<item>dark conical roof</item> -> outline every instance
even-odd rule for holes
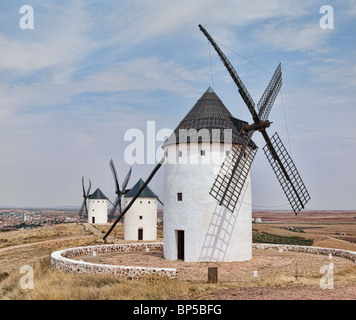
[[[231,142],[224,140],[224,130],[228,128],[232,130],[232,143],[239,143],[240,130],[247,122],[234,118],[227,108],[216,94],[210,86],[184,118],[168,139],[163,146],[187,142],[187,137],[190,142]],[[197,140],[194,140],[194,135],[188,133],[191,128],[198,132]]]
[[[144,185],[144,182],[141,178],[132,188],[126,191],[125,192],[125,197],[134,197],[142,186]],[[158,198],[158,197],[147,185],[143,190],[139,196],[139,197],[152,198]]]
[[[107,199],[107,198],[102,192],[99,188],[93,193],[93,194],[89,196],[89,199]]]

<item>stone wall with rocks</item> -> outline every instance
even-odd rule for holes
[[[341,257],[349,259],[356,262],[356,252],[341,249],[327,248],[321,247],[303,246],[293,245],[271,244],[265,244],[255,243],[253,245],[253,249],[262,250],[274,249],[275,250],[281,250],[297,252],[301,252],[313,254],[317,254],[332,255]]]
[[[129,279],[137,279],[144,275],[152,274],[160,276],[166,275],[171,278],[175,278],[177,273],[177,269],[163,268],[140,267],[136,266],[123,266],[98,264],[70,259],[81,255],[112,252],[144,251],[155,250],[163,250],[163,243],[130,243],[128,244],[117,244],[79,247],[61,250],[51,253],[51,262],[52,268],[62,270],[74,274],[111,274]]]
[[[99,274],[111,274],[130,279],[137,279],[144,275],[152,274],[160,276],[166,275],[171,278],[176,278],[177,274],[177,269],[165,268],[159,268],[132,266],[123,266],[98,264],[75,260],[70,258],[91,254],[113,252],[145,251],[154,250],[163,250],[163,243],[128,243],[124,244],[116,244],[92,246],[80,247],[65,249],[51,253],[51,264],[54,269],[59,269],[74,274],[94,273]],[[333,255],[349,259],[356,262],[356,252],[339,249],[318,247],[275,244],[267,244],[253,243],[252,248],[258,250],[281,250],[314,254]]]

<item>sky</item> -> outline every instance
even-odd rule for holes
[[[356,77],[356,0],[322,1],[251,0],[243,1],[184,0],[180,1],[154,0],[110,1],[81,0],[71,1],[6,1],[0,2],[0,123],[1,151],[0,160],[0,206],[31,207],[80,206],[82,201],[82,177],[92,182],[92,192],[99,187],[112,202],[115,198],[115,189],[109,161],[113,158],[121,183],[131,165],[125,159],[125,150],[134,142],[128,138],[130,130],[141,130],[146,141],[148,124],[157,132],[174,129],[210,85],[235,117],[250,122],[251,116],[223,64],[198,27],[201,23],[218,43],[238,73],[256,104],[259,100],[278,64],[282,64],[283,84],[269,117],[273,124],[267,130],[270,136],[277,132],[290,153],[311,196],[306,210],[356,210],[356,129],[355,125]],[[289,210],[290,206],[262,150],[265,142],[257,132],[253,137],[259,148],[252,167],[253,210]],[[146,179],[156,164],[149,161],[145,149],[145,162],[133,164],[129,189],[141,178]],[[162,168],[149,184],[163,201],[163,172]],[[33,11],[19,11],[24,4],[30,6]],[[159,154],[162,140],[154,142]],[[328,12],[320,9],[328,4]]]

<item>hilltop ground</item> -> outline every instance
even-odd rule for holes
[[[50,227],[0,233],[0,299],[34,299],[38,300],[115,299],[133,300],[142,299],[189,299],[282,300],[310,299],[315,300],[343,300],[356,299],[356,267],[350,260],[335,258],[334,289],[321,289],[320,280],[323,275],[319,273],[320,264],[329,263],[326,256],[323,261],[318,261],[319,257],[312,255],[302,256],[298,254],[281,256],[277,253],[254,253],[254,269],[260,260],[266,264],[259,271],[259,277],[252,279],[244,279],[237,277],[229,279],[224,278],[222,264],[220,281],[216,284],[209,284],[204,277],[198,278],[181,277],[175,280],[164,278],[147,277],[136,281],[121,279],[106,275],[80,275],[74,276],[50,269],[50,252],[66,248],[102,243],[102,237],[109,226],[96,227],[80,224],[63,224]],[[300,213],[296,218],[291,212],[254,212],[254,217],[268,222],[253,224],[254,242],[275,242],[297,244],[309,243],[316,246],[337,248],[356,251],[356,212],[310,212]],[[22,266],[31,266],[34,271],[34,289],[21,290],[21,279],[25,274],[20,272]],[[110,241],[123,242],[123,227],[119,224],[111,235]],[[282,261],[289,271],[285,274],[278,272],[266,274],[278,269],[278,261]],[[317,266],[317,271],[305,272],[304,263]],[[229,271],[237,275],[243,269],[238,267],[235,271]],[[161,229],[158,236],[162,236]]]

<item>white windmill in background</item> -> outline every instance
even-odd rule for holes
[[[124,240],[138,240],[151,241],[157,239],[157,205],[158,197],[147,185],[140,194],[137,200],[127,213],[125,216],[124,227]],[[125,204],[128,204],[136,194],[144,182],[141,178],[132,188],[125,193]]]
[[[81,206],[79,212],[80,217],[83,217],[84,213],[84,209],[87,219],[88,223],[99,224],[103,224],[107,223],[108,205],[107,206],[108,199],[102,192],[99,188],[92,194],[90,194],[91,186],[91,182],[89,179],[89,185],[86,191],[85,189],[84,182],[84,177],[82,177],[83,201]]]
[[[106,224],[107,222],[108,210],[108,199],[98,187],[95,192],[88,197],[88,223],[97,224]]]

